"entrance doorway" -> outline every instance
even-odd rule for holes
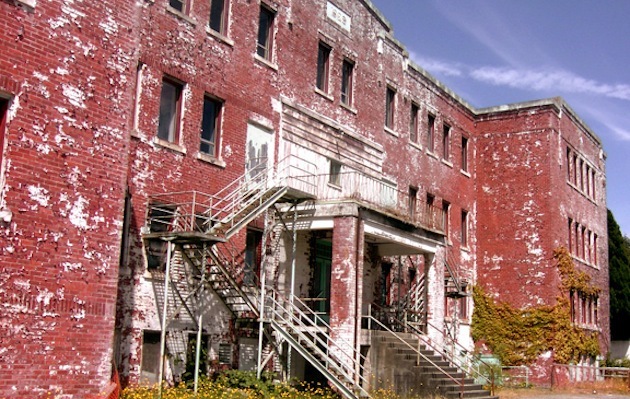
[[[329,322],[330,304],[331,271],[332,261],[332,242],[328,239],[317,238],[315,242],[315,261],[313,273],[313,281],[312,288],[313,292],[311,296],[313,300],[313,310],[319,314],[325,322]]]

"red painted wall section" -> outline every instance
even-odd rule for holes
[[[85,397],[102,392],[109,382],[123,201],[128,148],[127,123],[131,97],[126,85],[131,77],[129,66],[134,45],[133,35],[134,5],[127,2],[86,2],[40,1],[32,9],[17,2],[0,2],[0,94],[10,100],[2,158],[0,208],[5,216],[0,224],[0,304],[0,397],[44,397],[58,395],[65,397]]]

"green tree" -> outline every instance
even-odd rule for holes
[[[608,210],[609,261],[610,293],[610,312],[611,334],[612,340],[626,340],[630,339],[630,329],[627,328],[627,323],[630,318],[630,239],[622,235],[620,228],[610,210]]]

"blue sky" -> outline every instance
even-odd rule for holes
[[[477,108],[558,96],[562,96],[601,139],[606,153],[608,205],[625,235],[630,237],[630,184],[627,180],[630,169],[630,22],[630,1],[622,0],[447,0],[371,0],[392,24],[395,37],[405,45],[413,60],[467,101]]]

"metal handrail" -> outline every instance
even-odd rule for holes
[[[465,369],[476,377],[484,379],[490,385],[492,394],[494,394],[495,384],[494,368],[489,364],[480,359],[474,359],[479,363],[487,368],[490,372],[490,377],[486,376],[477,369],[472,368],[472,355],[470,362],[471,367],[468,367],[457,358],[455,356],[451,356],[445,348],[440,349],[435,347],[428,336],[414,327],[410,326],[414,331],[426,344],[444,356],[449,361],[464,371]],[[457,347],[460,353],[464,353],[470,355],[470,351],[453,338],[451,344]],[[427,326],[432,328],[439,332],[442,331],[427,320],[426,322]]]
[[[401,338],[393,331],[379,320],[375,318],[371,315],[371,307],[374,306],[378,308],[381,307],[375,304],[370,304],[368,308],[368,315],[361,316],[367,319],[371,322],[375,322],[385,331],[389,333],[401,342],[410,349],[416,353],[418,359],[417,362],[418,364],[420,358],[427,362],[437,369],[441,373],[449,379],[459,386],[463,386],[463,382],[455,378],[441,367],[436,364],[419,350],[419,348],[416,348]],[[395,321],[404,325],[400,320],[394,318]],[[432,349],[435,350],[432,346],[428,345],[427,346]]]
[[[283,326],[291,326],[304,339],[313,344],[310,348],[325,357],[328,366],[330,361],[346,380],[367,394],[363,386],[369,383],[363,372],[365,368],[360,364],[365,364],[366,358],[351,345],[342,345],[332,338],[328,333],[331,329],[330,325],[316,312],[311,309],[297,297],[293,297],[294,303],[275,290],[268,289],[273,294],[265,297],[272,302],[272,306],[265,304],[265,315],[268,309],[274,315],[288,323]],[[316,333],[311,334],[311,339],[296,327],[311,329]],[[295,302],[302,306],[296,306]],[[279,307],[282,313],[278,312]],[[325,352],[321,347],[326,348]],[[346,349],[350,349],[350,354]],[[289,315],[288,318],[284,314]]]

